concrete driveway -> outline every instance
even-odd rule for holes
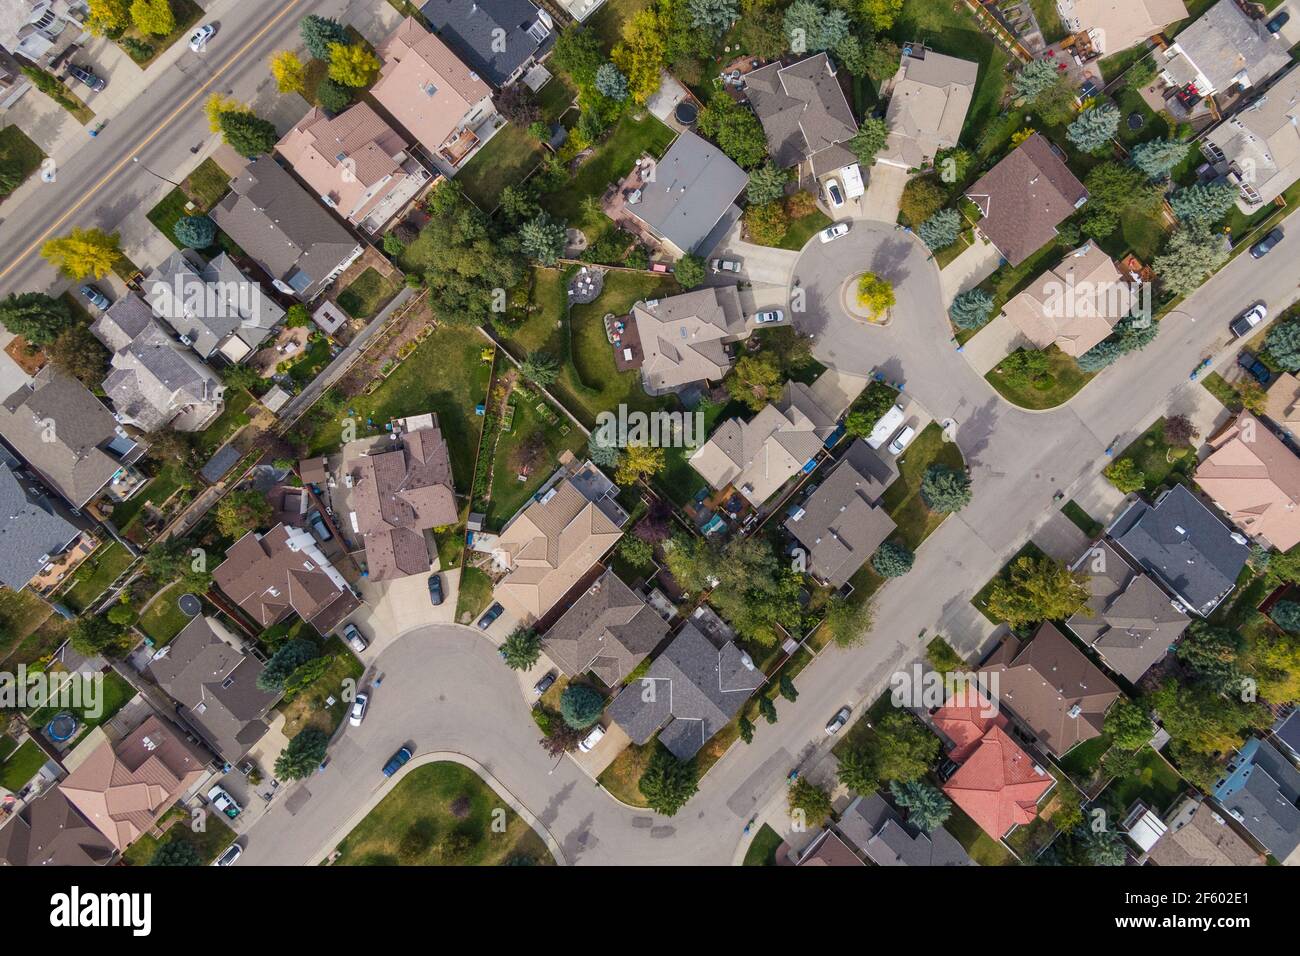
[[[945,266],[940,272],[945,306],[950,304],[957,295],[978,285],[998,268],[1002,256],[993,245],[976,232],[972,245]]]
[[[744,241],[741,237],[742,224],[738,221],[732,228],[712,254],[712,258],[725,258],[739,260],[742,266],[741,278],[751,283],[785,287],[789,282],[791,271],[799,256],[799,252],[754,244]],[[709,285],[723,285],[733,283],[737,277],[729,275],[715,276],[710,273]]]
[[[444,597],[443,604],[432,606],[428,589],[428,574],[413,575],[382,582],[362,581],[360,585],[365,603],[350,616],[349,620],[360,628],[370,644],[362,658],[372,660],[383,651],[392,637],[426,625],[453,622],[458,591],[459,568],[438,572],[442,577]]]
[[[1011,320],[1006,315],[999,315],[990,321],[962,346],[962,353],[975,371],[982,376],[986,374],[1011,352],[1022,346],[1032,346]]]
[[[897,220],[900,200],[909,177],[907,171],[900,167],[883,163],[875,163],[867,172],[867,190],[861,200],[860,211],[861,218],[892,224]]]

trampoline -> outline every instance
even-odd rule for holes
[[[55,743],[62,743],[72,738],[76,733],[79,727],[79,722],[75,716],[66,711],[58,714],[45,726],[45,734]]]
[[[698,108],[693,104],[685,101],[678,104],[674,111],[674,115],[678,122],[684,126],[690,126],[695,123],[698,115]]]
[[[1127,119],[1127,124],[1130,130],[1140,130],[1145,124],[1145,118],[1140,112],[1132,112]]]
[[[178,607],[186,616],[193,617],[199,614],[202,606],[199,598],[195,594],[185,593],[178,598]]]

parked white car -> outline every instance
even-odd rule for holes
[[[846,222],[841,222],[828,227],[817,234],[822,243],[828,243],[847,234],[850,229],[850,224]]]
[[[844,204],[844,192],[838,180],[832,177],[826,181],[826,193],[829,205],[834,209],[840,209]]]
[[[242,848],[236,843],[229,847],[214,861],[212,865],[220,867],[233,865],[239,858],[242,854]]]
[[[892,455],[897,456],[901,454],[911,442],[916,433],[915,428],[909,425],[901,429],[895,436],[888,446],[888,450]]]
[[[349,718],[350,726],[357,727],[361,726],[368,709],[368,695],[364,693],[358,693],[353,703]]]
[[[603,738],[606,732],[603,727],[597,725],[591,731],[579,744],[580,751],[584,753],[590,752]]]
[[[207,41],[215,35],[216,29],[213,24],[205,24],[196,29],[189,39],[189,48],[195,52],[201,52],[206,45]]]
[[[839,710],[825,727],[825,731],[828,736],[832,736],[845,726],[851,713],[851,708],[846,705]]]
[[[783,310],[774,310],[758,312],[754,316],[754,320],[756,324],[773,324],[780,323],[784,318]]]

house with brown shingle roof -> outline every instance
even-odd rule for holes
[[[457,523],[458,516],[448,449],[435,416],[431,414],[413,419],[419,427],[403,431],[395,448],[366,454],[344,464],[352,480],[350,521],[364,541],[368,576],[373,582],[429,572],[432,562],[428,530]]]
[[[1078,744],[1101,735],[1106,710],[1120,697],[1120,690],[1051,623],[1042,623],[1029,643],[1023,644],[1014,637],[1006,638],[979,673],[995,678],[999,703],[1011,711],[1052,756],[1062,756]]]
[[[430,173],[408,153],[406,140],[382,119],[369,104],[362,101],[334,117],[315,106],[280,140],[275,149],[322,201],[348,221],[369,233],[378,232],[412,200],[431,178]]]
[[[82,761],[59,786],[67,800],[119,850],[123,850],[155,824],[158,819],[206,774],[209,758],[187,740],[177,727],[156,715],[151,715],[132,733],[116,743],[106,740]]]
[[[1201,488],[1243,533],[1285,552],[1300,542],[1300,459],[1260,421],[1248,412],[1243,412],[1207,441],[1212,451],[1197,467],[1194,478]]]
[[[775,62],[746,74],[745,84],[748,100],[764,129],[770,154],[778,167],[786,168],[809,161],[814,175],[819,176],[858,161],[856,155],[842,145],[856,133],[857,125],[830,58],[824,51],[787,66]]]
[[[19,866],[105,866],[116,855],[116,848],[108,838],[86,820],[68,800],[58,787],[48,790],[22,808],[0,831],[0,865]]]
[[[1197,796],[1187,798],[1171,811],[1167,819],[1168,829],[1149,852],[1148,862],[1162,866],[1258,866],[1266,864],[1264,856],[1236,831],[1227,818]]]
[[[983,214],[976,226],[1011,265],[1018,265],[1057,235],[1057,226],[1088,200],[1088,193],[1045,137],[1035,132],[970,187],[965,194]]]
[[[725,346],[749,335],[738,292],[732,285],[703,288],[666,298],[636,302],[632,307],[630,321],[635,325],[643,356],[640,367],[643,387],[648,394],[655,395],[678,391],[690,385],[724,379],[732,364],[732,357]]]
[[[522,621],[539,619],[560,601],[617,542],[622,535],[621,527],[601,500],[593,500],[584,492],[585,484],[566,476],[544,492],[507,524],[496,540],[497,558],[510,569],[494,590],[496,599]]]
[[[439,37],[427,30],[414,17],[409,17],[379,45],[376,52],[382,63],[379,79],[370,90],[370,95],[429,155],[449,177],[468,159],[480,142],[475,130],[491,120],[497,113],[488,84],[468,67]]]
[[[231,545],[225,561],[213,571],[214,583],[260,627],[267,628],[295,613],[323,634],[334,628],[360,604],[349,585],[323,554],[309,531],[279,524],[264,534],[250,532]]]
[[[568,676],[579,676],[592,671],[608,688],[616,687],[668,634],[668,623],[611,570],[606,570],[569,608],[544,635],[546,653]]]

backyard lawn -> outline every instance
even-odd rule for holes
[[[133,558],[124,546],[115,540],[99,546],[74,572],[70,587],[55,599],[77,613],[87,609],[103,592],[132,563]]]
[[[26,590],[16,592],[8,588],[0,589],[0,660],[7,656],[21,640],[38,628],[53,612],[47,603],[30,591]]]
[[[85,738],[92,729],[106,722],[119,712],[136,694],[136,689],[115,671],[111,669],[102,674],[102,692],[95,698],[84,683],[80,699],[85,705],[81,707],[70,707],[52,706],[40,708],[29,716],[32,727],[41,728],[59,713],[66,710],[74,714],[81,723],[72,745]],[[70,679],[88,681],[85,677]]]
[[[543,839],[498,796],[475,772],[457,763],[439,762],[418,767],[405,776],[338,846],[339,856],[334,865],[489,866],[511,863],[554,864],[554,860]],[[504,810],[504,832],[494,825],[501,815]]]
[[[16,180],[20,183],[39,169],[46,156],[38,145],[33,141],[16,125],[9,125],[0,130],[0,166],[13,166]]]
[[[179,608],[178,599],[186,591],[179,582],[169,586],[157,594],[141,615],[137,624],[138,628],[160,648],[171,640],[190,622],[190,617]]]
[[[463,193],[484,211],[489,213],[497,207],[501,191],[508,185],[523,182],[544,156],[544,148],[525,132],[512,123],[506,123],[475,155],[456,176],[455,181],[462,187]]]
[[[1039,410],[1053,408],[1069,400],[1098,373],[1084,373],[1074,359],[1053,345],[1042,351],[1048,361],[1048,370],[1029,381],[1011,381],[1004,376],[1001,362],[986,374],[985,378],[1003,397],[1013,404],[1026,409]]]
[[[254,400],[252,394],[243,388],[231,388],[226,391],[224,399],[225,406],[222,412],[210,425],[197,435],[195,446],[198,454],[202,457],[206,457],[215,451],[240,429],[249,423],[250,419],[247,410]]]
[[[544,120],[550,123],[556,122],[572,105],[576,96],[576,92],[570,84],[565,75],[554,75],[552,79],[547,83],[537,95],[537,99],[540,106]]]
[[[0,765],[0,788],[10,791],[18,791],[32,779],[48,759],[43,751],[32,740],[27,740],[4,760]]]
[[[147,504],[161,506],[177,490],[193,480],[180,462],[174,462],[164,466],[150,480],[142,491],[138,492],[127,501],[114,505],[111,517],[114,524],[124,535],[137,516],[144,511]]]
[[[1109,809],[1113,819],[1119,819],[1136,800],[1141,800],[1158,814],[1162,815],[1170,809],[1173,803],[1187,788],[1181,776],[1162,756],[1148,746],[1139,752],[1137,767],[1126,775],[1115,779],[1100,796],[1099,801]]]
[[[660,158],[676,136],[673,131],[648,112],[639,121],[630,113],[624,114],[610,133],[595,149],[594,154],[579,167],[577,172],[563,189],[543,196],[541,202],[544,208],[557,218],[572,224],[582,218],[581,202],[587,196],[601,197],[608,185],[628,173],[644,152]]]
[[[488,528],[498,530],[523,506],[542,483],[554,472],[557,459],[565,449],[578,452],[585,446],[585,436],[563,415],[552,407],[538,392],[526,399],[514,394],[511,402],[515,409],[511,430],[500,430],[495,451],[490,498],[486,511]],[[544,406],[545,411],[538,411],[539,404]]]
[[[337,304],[353,318],[366,319],[376,314],[401,289],[401,282],[398,275],[383,277],[373,268],[368,268],[337,296]]]
[[[440,427],[448,445],[457,488],[469,490],[483,419],[475,415],[475,406],[485,400],[491,367],[480,360],[481,352],[488,342],[472,329],[439,326],[433,331],[371,395],[357,395],[349,400],[336,418],[321,425],[308,442],[310,456],[324,454],[338,448],[342,419],[350,417],[357,421],[359,434],[364,434],[366,419],[372,419],[378,426],[369,433],[376,434],[393,418],[432,412],[437,414]]]

